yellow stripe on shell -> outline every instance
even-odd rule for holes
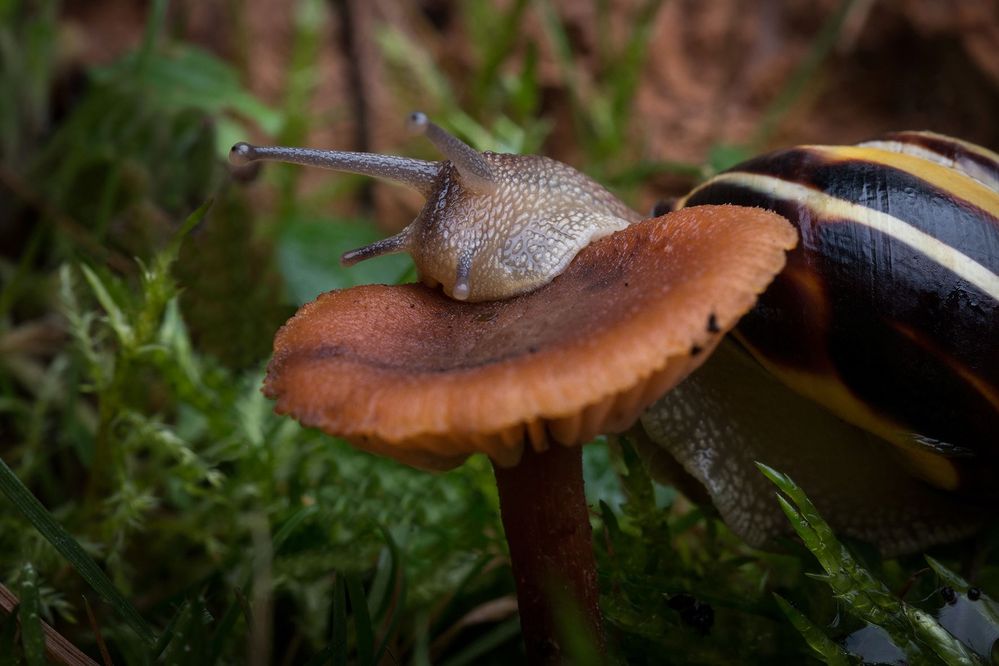
[[[909,134],[958,147],[970,155],[977,156],[999,168],[999,154],[972,143],[944,135],[931,132],[903,133],[898,139],[878,139],[859,143],[858,147],[878,149],[890,152],[903,153],[940,164],[948,168],[956,169],[981,182],[993,190],[999,189],[999,180],[985,167],[969,157],[962,159],[959,153],[956,158],[941,153],[917,142],[907,140]]]
[[[867,146],[804,146],[803,149],[822,155],[831,160],[840,161],[864,161],[887,166],[907,173],[926,182],[950,195],[955,199],[964,201],[984,211],[993,217],[999,219],[999,193],[981,181],[946,165],[911,154],[899,153]]]
[[[898,218],[878,210],[830,196],[820,190],[772,176],[740,172],[721,173],[707,182],[706,186],[720,183],[738,186],[766,195],[775,199],[795,201],[822,216],[849,220],[885,234],[923,254],[936,263],[946,268],[999,302],[999,275],[954,248]],[[868,149],[858,149],[863,155],[862,159],[870,159],[870,153],[884,153]],[[679,202],[682,207],[692,195],[698,192],[699,188]],[[915,162],[926,164],[925,160],[903,156]],[[957,177],[973,184],[971,179]],[[839,155],[851,154],[837,151]],[[944,170],[937,165],[931,165]]]
[[[823,374],[805,371],[798,368],[774,362],[753,345],[736,329],[735,336],[764,368],[796,392],[825,407],[841,418],[852,424],[877,435],[896,446],[914,474],[936,487],[947,490],[956,490],[960,483],[960,476],[954,464],[945,457],[922,446],[913,438],[910,430],[899,425],[882,414],[875,411],[846,387],[832,368]]]

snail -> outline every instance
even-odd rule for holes
[[[981,509],[999,500],[990,480],[999,460],[999,158],[977,146],[931,133],[902,133],[850,147],[805,146],[762,156],[710,180],[679,201],[677,208],[720,203],[768,208],[790,219],[803,237],[784,271],[738,328],[737,342],[752,358],[730,346],[643,415],[642,425],[652,441],[640,446],[654,469],[689,475],[701,482],[727,522],[751,543],[761,545],[778,532],[776,503],[752,463],[768,459],[766,435],[742,435],[770,412],[781,414],[777,468],[798,458],[807,465],[810,432],[822,442],[824,456],[805,477],[821,481],[815,502],[851,533],[898,552],[965,535],[979,521]],[[410,252],[423,281],[457,300],[486,301],[515,297],[550,283],[592,241],[629,227],[643,219],[599,184],[565,164],[541,156],[479,153],[416,112],[410,118],[411,129],[425,134],[446,158],[441,163],[370,154],[236,145],[229,158],[236,164],[265,159],[320,166],[385,178],[417,189],[428,201],[414,222],[396,235],[343,255],[344,265],[386,253]],[[731,377],[760,379],[766,389],[741,388],[736,393],[750,400],[779,396],[786,408],[770,410],[765,400],[748,413],[723,392]],[[845,482],[839,486],[828,459],[839,461]],[[683,469],[663,464],[663,450],[678,458]],[[718,333],[718,323],[709,316],[704,323],[707,334]],[[889,473],[898,479],[874,489]],[[754,446],[732,451],[750,437]]]
[[[370,154],[250,146],[242,142],[233,147],[229,158],[238,165],[265,158],[349,171],[388,179],[416,189],[428,199],[418,217],[398,234],[344,254],[341,260],[344,266],[385,254],[410,252],[424,283],[441,285],[445,293],[458,300],[479,301],[505,299],[541,287],[563,271],[577,252],[590,243],[642,219],[602,186],[571,167],[544,156],[478,152],[417,112],[410,115],[409,126],[414,133],[424,133],[447,159],[441,163]]]
[[[783,215],[797,227],[802,241],[788,256],[788,265],[734,331],[739,349],[731,343],[686,382],[645,413],[642,420],[648,434],[702,484],[731,527],[750,542],[760,546],[787,526],[784,517],[773,509],[768,484],[752,472],[756,459],[791,473],[842,532],[880,545],[886,553],[910,551],[967,534],[999,499],[994,477],[999,467],[999,156],[976,145],[930,132],[899,132],[854,146],[800,146],[757,157],[712,178],[677,202],[677,207],[724,203],[763,207]],[[650,459],[669,465],[652,447],[642,447]]]

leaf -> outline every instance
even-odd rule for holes
[[[162,110],[175,111],[194,109],[214,115],[229,111],[253,120],[267,135],[277,135],[283,121],[281,114],[259,100],[244,88],[235,69],[228,64],[204,50],[188,45],[172,45],[169,53],[151,53],[142,65],[141,78],[142,90],[151,105]],[[106,67],[93,70],[97,82],[128,81],[136,70],[138,55],[130,55]],[[229,145],[217,145],[220,157],[228,153]]]
[[[121,345],[129,351],[133,348],[135,341],[134,332],[125,315],[100,278],[93,270],[83,263],[80,267],[95,296],[107,315],[109,325],[115,333]]]
[[[309,302],[325,291],[364,284],[396,282],[411,263],[407,255],[397,255],[375,258],[347,269],[340,265],[339,258],[342,253],[373,242],[380,237],[380,233],[371,225],[359,222],[340,220],[312,220],[296,219],[286,223],[278,239],[278,263],[292,300],[299,305]]]

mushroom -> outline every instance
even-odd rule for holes
[[[471,454],[484,453],[492,460],[516,586],[524,639],[530,663],[558,663],[562,654],[555,602],[576,603],[588,631],[601,650],[604,642],[588,510],[583,492],[581,445],[602,433],[619,433],[633,425],[642,410],[700,365],[784,265],[784,253],[796,243],[796,234],[783,218],[759,209],[722,206],[694,207],[642,222],[602,188],[566,165],[534,156],[480,154],[450,137],[436,142],[451,160],[402,166],[402,158],[333,154],[327,162],[349,170],[368,169],[369,160],[392,160],[393,178],[404,172],[413,177],[403,181],[428,195],[428,207],[411,227],[378,248],[407,246],[427,284],[369,285],[325,293],[306,305],[277,333],[264,387],[279,412],[346,440],[357,447],[420,468],[443,470],[458,466]],[[538,196],[516,182],[538,183],[539,163],[544,174],[563,175],[561,180],[543,180],[542,194],[579,229],[597,218],[599,239],[548,266],[556,275],[540,286],[522,287],[521,272],[509,298],[474,302],[479,283],[502,283],[479,269],[491,263],[476,253],[424,260],[411,243],[431,233],[418,226],[445,202],[478,219],[491,218],[507,232],[520,211],[532,208]],[[505,181],[491,187],[475,179],[498,171],[520,164],[512,196]],[[295,153],[238,145],[233,150],[241,162],[252,156],[286,159]],[[470,179],[461,165],[470,152],[491,166]],[[561,190],[579,198],[579,210],[568,210]],[[445,268],[427,276],[426,263]],[[582,185],[593,184],[584,197],[576,191]],[[464,200],[456,190],[463,187],[472,193]],[[606,227],[623,228],[607,236]]]

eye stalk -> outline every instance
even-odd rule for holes
[[[424,195],[428,201],[416,219],[398,234],[344,254],[340,261],[345,267],[369,258],[400,252],[410,252],[423,281],[432,286],[440,285],[446,294],[457,300],[482,301],[510,298],[547,284],[567,267],[574,256],[592,241],[625,228],[642,218],[599,184],[565,164],[542,156],[481,153],[429,120],[424,113],[413,112],[407,122],[410,132],[426,135],[446,160],[435,162],[363,153],[276,147],[260,147],[238,142],[230,152],[230,162],[240,165],[259,160],[275,160],[378,177],[409,186]]]
[[[430,140],[446,159],[450,160],[458,172],[463,185],[478,194],[490,194],[495,192],[497,185],[496,178],[492,169],[482,154],[428,119],[423,112],[412,112],[408,120],[408,129],[414,134],[423,134]]]
[[[257,146],[244,142],[238,142],[230,149],[229,162],[236,166],[244,166],[257,161],[274,161],[316,167],[379,178],[404,185],[416,190],[425,196],[432,192],[441,163],[409,158],[360,152],[338,151],[289,147]]]

